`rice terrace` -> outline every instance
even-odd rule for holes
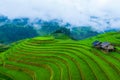
[[[30,38],[13,43],[11,47],[6,51],[0,54],[0,80],[120,80],[120,32],[108,32],[110,33],[100,34],[100,35],[83,40],[75,41],[68,38],[64,39],[54,39],[54,37],[42,37]],[[111,52],[106,52],[102,50],[97,49],[92,46],[92,42],[96,41],[94,40],[106,41],[111,43],[115,45],[116,49],[115,51]]]
[[[120,80],[120,0],[0,0],[0,80]]]

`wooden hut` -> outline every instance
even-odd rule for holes
[[[115,46],[108,42],[106,42],[94,41],[93,44],[94,47],[108,52],[115,51]]]
[[[115,48],[111,43],[107,42],[103,42],[102,44],[101,42],[101,48],[106,51],[109,52],[116,50],[115,49]]]

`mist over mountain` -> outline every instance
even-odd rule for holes
[[[119,26],[117,30],[117,28],[109,28],[111,24],[110,23],[109,21],[105,20],[104,21],[109,25],[107,29],[105,29],[102,31],[94,29],[93,27],[89,25],[79,26],[73,25],[70,23],[66,22],[66,23],[62,20],[57,19],[49,20],[45,20],[38,18],[36,18],[32,19],[28,17],[24,17],[12,18],[12,19],[6,16],[1,15],[0,18],[0,35],[1,39],[0,42],[9,43],[17,41],[22,39],[35,37],[38,36],[42,36],[49,35],[56,31],[57,30],[62,27],[64,27],[63,29],[69,29],[66,31],[70,31],[69,34],[66,34],[70,37],[75,40],[79,40],[91,37],[104,32],[114,31],[118,31],[119,30]],[[101,25],[98,21],[100,21],[100,18],[93,16],[92,15],[90,21],[98,24]],[[64,30],[63,31],[64,34]]]
[[[118,0],[67,0],[61,1],[63,0],[2,0],[0,3],[0,14],[6,15],[7,16],[12,19],[14,18],[21,17],[28,17],[32,19],[38,18],[47,21],[55,19],[61,20],[66,23],[69,23],[75,26],[91,26],[93,29],[98,31],[99,32],[104,32],[105,30],[114,29],[120,29],[120,13],[119,9],[120,5],[119,6],[120,1]]]
[[[22,39],[36,37],[34,36],[38,36],[37,32],[36,31],[33,26],[28,25],[28,19],[27,18],[23,18],[19,19],[18,18],[11,20],[9,19],[5,16],[0,16],[0,35],[1,39],[0,37],[0,43],[6,43],[6,44],[17,41]]]

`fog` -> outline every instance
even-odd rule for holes
[[[68,22],[75,26],[92,26],[92,28],[99,31],[103,31],[107,29],[119,29],[120,27],[120,9],[119,11],[120,5],[119,6],[120,0],[1,0],[0,3],[0,14],[8,16],[9,18],[24,17],[35,18],[39,18],[45,20],[59,19],[65,21],[63,22]]]

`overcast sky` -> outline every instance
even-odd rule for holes
[[[120,0],[0,0],[0,14],[6,15],[7,16],[11,18],[18,17],[29,17],[33,18],[38,17],[42,19],[48,20],[53,19],[61,19],[65,21],[65,22],[69,22],[74,25],[89,25],[98,30],[101,29],[101,31],[109,27],[112,28],[120,28]],[[110,25],[112,26],[109,26]]]

